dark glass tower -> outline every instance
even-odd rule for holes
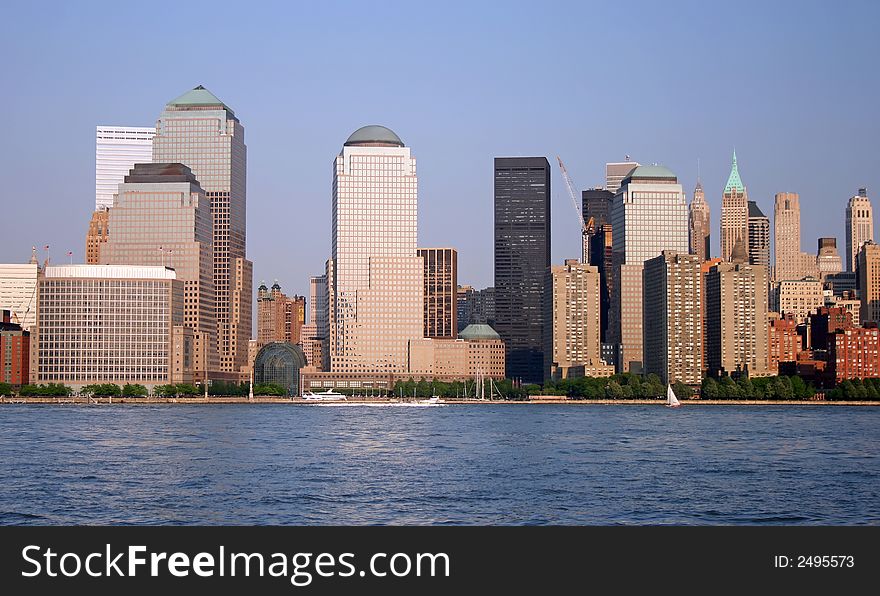
[[[524,383],[543,383],[543,314],[542,307],[545,273],[550,264],[550,165],[545,157],[494,158],[494,250],[496,329],[504,341],[506,348],[506,373],[508,378],[520,380]]]
[[[611,223],[611,208],[615,194],[605,189],[597,188],[582,191],[582,208],[584,221],[588,223],[591,217],[594,219],[593,226],[593,230],[597,230],[600,226]]]

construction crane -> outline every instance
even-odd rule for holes
[[[574,208],[577,214],[582,233],[582,263],[589,263],[589,238],[594,232],[594,218],[590,216],[589,221],[585,221],[574,188],[573,182],[564,164],[558,155],[557,160],[570,197]]]

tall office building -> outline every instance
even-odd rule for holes
[[[854,272],[858,253],[865,242],[874,240],[873,227],[873,214],[872,205],[868,197],[866,188],[860,188],[857,194],[849,199],[846,209],[846,263],[847,271]]]
[[[690,253],[698,256],[699,260],[702,262],[710,258],[711,254],[710,239],[710,209],[709,205],[705,200],[704,191],[701,182],[698,180],[694,191],[693,198],[689,206],[689,239]]]
[[[100,248],[109,238],[109,209],[102,209],[93,212],[89,225],[86,240],[86,264],[99,264]]]
[[[163,163],[182,163],[191,169],[210,203],[213,220],[213,275],[216,297],[217,350],[219,355],[220,371],[231,379],[236,379],[240,368],[247,365],[248,344],[252,331],[252,263],[246,259],[246,183],[247,151],[244,140],[244,128],[232,110],[201,85],[168,103],[159,118],[153,143],[153,161]]]
[[[598,269],[594,266],[581,263],[576,259],[569,259],[562,266],[552,265],[548,270],[545,285],[544,303],[546,327],[544,353],[544,379],[568,377],[567,371],[574,366],[585,365],[596,366],[600,360],[600,279]]]
[[[327,302],[327,278],[323,276],[310,276],[310,292],[308,302],[308,322],[301,328],[301,345],[309,366],[313,366],[319,371],[327,371],[328,364],[325,360],[325,344],[328,339]]]
[[[644,372],[657,374],[663,383],[674,383],[678,381],[695,386],[702,381],[703,333],[701,309],[702,300],[701,263],[699,256],[664,250],[660,255],[645,262],[643,274],[644,283],[643,306],[644,334]]]
[[[415,158],[397,135],[387,127],[371,125],[360,128],[349,137],[333,164],[332,213],[332,258],[327,262],[328,280],[331,371],[335,373],[404,373],[407,369],[409,340],[423,338],[424,318],[424,261],[417,253],[418,184]]]
[[[768,346],[769,332],[767,271],[764,267],[742,263],[722,262],[712,267],[706,277],[706,314],[707,318],[706,357],[709,373],[713,375],[743,371],[752,376],[765,376],[769,374]]]
[[[190,345],[184,325],[184,289],[172,269],[159,266],[70,265],[66,266],[49,266],[40,280],[37,360],[30,365],[36,368],[36,382],[62,383],[78,388],[93,383],[142,384],[150,388],[162,384],[192,382]]]
[[[11,322],[20,325],[25,331],[34,331],[37,318],[37,303],[39,267],[34,257],[30,263],[14,264],[0,264],[0,310],[10,310]]]
[[[495,325],[495,300],[494,287],[489,287],[479,291],[468,285],[457,287],[457,325],[459,334],[469,325],[474,324]]]
[[[804,323],[812,312],[825,304],[822,282],[818,279],[813,277],[806,277],[798,280],[780,280],[774,289],[776,295],[774,303],[780,314],[785,315],[792,315],[797,323]]]
[[[636,168],[642,165],[637,162],[629,161],[629,155],[626,162],[614,162],[606,163],[605,168],[605,189],[613,194],[612,195],[616,194],[621,185],[622,181]]]
[[[775,257],[774,277],[776,281],[799,279],[803,276],[800,246],[800,211],[798,194],[785,192],[775,194],[774,217],[774,235]]]
[[[270,290],[262,283],[258,289],[257,300],[257,341],[260,346],[270,343],[277,342],[296,344],[301,343],[301,333],[305,320],[305,297],[296,295],[289,297],[281,291],[281,287],[276,280]]]
[[[612,288],[614,279],[613,260],[613,238],[612,227],[609,222],[598,227],[596,231],[590,238],[590,264],[597,267],[600,277],[600,328],[601,342],[608,343],[609,312],[611,304]]]
[[[118,186],[136,163],[148,163],[152,161],[153,147],[153,139],[157,130],[153,127],[96,126],[96,155],[95,186],[96,190],[95,211],[101,211],[111,208]]]
[[[836,238],[830,237],[818,238],[818,250],[816,258],[816,264],[819,278],[824,282],[827,276],[833,276],[842,272],[843,266],[842,259],[837,250]]]
[[[638,166],[624,179],[615,197],[612,212],[613,239],[612,243],[614,275],[609,323],[609,342],[618,346],[617,368],[622,372],[641,372],[643,360],[643,286],[642,271],[644,262],[668,250],[686,254],[689,249],[688,217],[686,196],[674,173],[662,166]]]
[[[209,201],[190,168],[181,164],[137,163],[119,186],[115,202],[109,213],[109,224],[114,230],[108,241],[101,246],[99,262],[106,265],[167,266],[176,270],[176,278],[184,287],[184,325],[193,331],[194,362],[193,369],[196,381],[216,378],[220,369],[216,341],[216,300],[213,275],[212,220]]]
[[[723,192],[721,214],[721,260],[727,262],[731,261],[731,255],[737,242],[742,242],[744,247],[748,251],[748,221],[749,217],[748,204],[748,194],[739,174],[736,154],[734,150],[731,171]]]
[[[543,296],[546,270],[550,266],[551,224],[550,204],[551,196],[550,165],[545,157],[502,157],[494,160],[494,268],[496,311],[495,328],[505,343],[507,376],[528,383],[542,383],[544,379],[543,335],[544,331]]]
[[[458,333],[457,324],[457,251],[452,248],[422,248],[417,250],[417,254],[424,259],[424,337],[456,339]]]
[[[754,201],[748,201],[748,260],[750,264],[766,267],[769,272],[770,264],[770,224],[769,219],[760,209]]]
[[[880,322],[880,246],[872,241],[866,241],[862,246],[857,257],[858,285],[861,299],[860,318],[862,323],[869,322]]]
[[[605,224],[610,224],[611,210],[613,202],[614,192],[600,188],[594,188],[582,191],[582,212],[585,223],[588,223],[592,217],[594,230]]]

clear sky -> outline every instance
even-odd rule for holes
[[[772,220],[773,193],[794,190],[802,195],[802,249],[815,253],[817,236],[836,236],[843,255],[845,201],[863,185],[880,208],[880,67],[880,2],[559,2],[216,2],[22,2],[6,5],[0,38],[3,128],[0,150],[0,262],[27,261],[31,246],[52,245],[53,261],[84,261],[84,239],[94,202],[94,137],[96,124],[152,126],[166,102],[201,83],[233,108],[245,126],[248,149],[248,257],[254,261],[254,281],[279,279],[286,292],[308,293],[308,275],[321,274],[330,251],[330,164],[350,132],[365,124],[383,124],[395,130],[418,158],[421,246],[455,246],[459,251],[459,282],[481,287],[493,284],[492,171],[494,156],[546,155],[553,165],[553,262],[579,255],[579,229],[553,156],[561,155],[579,188],[602,184],[604,163],[629,156],[644,163],[661,163],[676,172],[690,195],[696,180],[698,158],[712,215],[713,252],[718,253],[720,199],[734,146],[749,194]]]

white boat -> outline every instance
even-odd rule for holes
[[[346,399],[345,395],[328,389],[327,391],[316,393],[310,391],[303,394],[303,399],[307,401],[332,402],[345,401]]]
[[[677,408],[681,406],[681,404],[677,398],[670,384],[669,383],[667,391],[667,402],[666,407],[673,408]]]

